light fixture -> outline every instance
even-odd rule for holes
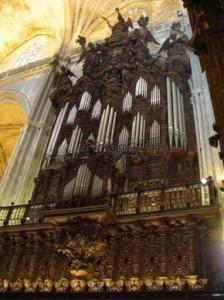
[[[205,185],[207,182],[207,178],[203,178],[200,180],[203,185]]]

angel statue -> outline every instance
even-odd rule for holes
[[[138,20],[137,22],[141,29],[140,29],[143,40],[147,43],[151,43],[150,42],[154,43],[158,45],[160,45],[154,37],[148,28],[149,17],[148,16],[144,16],[142,15]]]

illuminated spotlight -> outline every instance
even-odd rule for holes
[[[205,185],[207,182],[207,178],[203,178],[200,180],[203,185]]]

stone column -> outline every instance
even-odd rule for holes
[[[34,184],[34,178],[38,173],[48,140],[50,132],[50,128],[52,125],[55,117],[54,114],[54,110],[48,97],[52,86],[55,74],[54,68],[50,67],[47,81],[46,82],[34,107],[25,129],[15,150],[12,160],[3,180],[1,186],[0,199],[1,197],[1,205],[7,205],[12,202],[19,204],[25,203],[30,200]]]
[[[202,67],[206,72],[212,97],[212,102],[214,110],[216,122],[217,122],[219,130],[220,143],[222,155],[224,155],[224,120],[223,116],[224,106],[224,54],[223,42],[224,30],[224,7],[220,0],[183,0],[185,6],[188,10],[190,20],[193,30],[193,35],[191,41],[191,45],[199,56]]]

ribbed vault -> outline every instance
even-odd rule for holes
[[[165,22],[176,15],[177,11],[183,7],[180,0],[110,0],[105,1],[97,0],[13,0],[2,0],[0,4],[0,66],[2,71],[17,66],[16,60],[25,50],[38,47],[38,42],[41,46],[38,55],[34,56],[33,60],[38,60],[47,56],[51,56],[59,52],[63,54],[68,53],[77,46],[76,40],[79,35],[84,35],[88,41],[94,41],[101,40],[107,36],[110,32],[106,23],[101,18],[101,16],[107,17],[113,25],[115,21],[116,15],[113,10],[118,6],[125,17],[129,16],[136,20],[142,13],[147,13],[150,17],[151,24],[155,24],[159,22]]]

